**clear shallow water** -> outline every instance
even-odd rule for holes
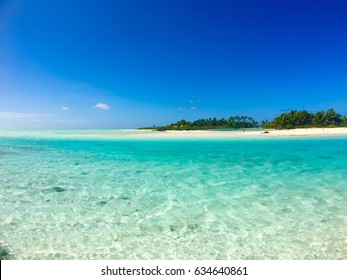
[[[17,137],[0,137],[0,246],[11,254],[2,258],[27,259],[347,259],[347,138],[330,139],[218,140],[136,140],[68,139]]]

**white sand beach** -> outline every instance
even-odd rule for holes
[[[184,139],[217,138],[221,138],[225,139],[232,138],[267,138],[290,137],[313,137],[336,136],[347,136],[347,127],[342,127],[340,128],[305,128],[301,129],[279,130],[253,130],[251,129],[243,131],[224,131],[206,130],[174,131],[165,131],[161,132],[153,131],[141,131],[143,133],[133,134],[131,138],[146,138],[171,139],[175,139],[180,138]]]
[[[171,130],[159,132],[160,131],[144,130],[63,130],[44,130],[46,131],[33,130],[11,131],[12,130],[0,131],[0,137],[35,137],[69,139],[151,139],[233,139],[266,139],[300,137],[324,137],[347,136],[347,127],[341,127],[339,128],[310,128],[302,129],[280,130],[261,130],[247,129],[243,132],[242,130],[227,131],[205,130],[175,131]]]

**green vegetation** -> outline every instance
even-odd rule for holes
[[[347,126],[347,115],[343,117],[343,126]]]
[[[246,116],[234,116],[227,119],[224,118],[220,119],[213,118],[205,119],[199,119],[195,121],[191,122],[186,120],[182,120],[175,123],[160,127],[154,126],[150,128],[143,128],[146,129],[153,129],[158,131],[173,130],[195,130],[218,129],[233,129],[248,128],[252,128],[259,127],[259,125],[253,118]]]
[[[298,111],[295,110],[288,113],[284,113],[277,117],[271,122],[262,122],[262,128],[285,129],[303,128],[314,127],[335,127],[344,126],[347,124],[346,117],[342,118],[341,115],[336,112],[332,109],[330,109],[325,112],[324,111],[320,111],[314,114],[307,111],[306,110]]]
[[[265,129],[291,129],[298,128],[321,127],[347,127],[347,116],[343,117],[332,109],[330,109],[325,112],[321,111],[315,113],[311,113],[305,110],[300,111],[294,110],[288,113],[284,113],[276,117],[271,121],[262,121],[261,127]],[[234,116],[227,119],[224,118],[220,119],[213,118],[196,120],[191,122],[186,120],[182,120],[175,123],[164,126],[157,126],[142,128],[145,129],[152,129],[157,131],[174,130],[197,130],[220,129],[235,129],[256,128],[260,126],[252,117],[246,116]]]

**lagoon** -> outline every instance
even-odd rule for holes
[[[299,138],[223,138],[160,139],[153,137],[134,137],[139,131],[124,131],[112,132],[114,137],[105,136],[103,132],[75,131],[39,131],[2,133],[0,137],[0,245],[6,253],[1,258],[16,259],[347,259],[347,137]]]

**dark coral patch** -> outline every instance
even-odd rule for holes
[[[52,190],[59,193],[61,192],[65,192],[67,190],[65,188],[59,187],[53,187]]]
[[[107,204],[107,201],[98,201],[96,204],[99,206],[103,206]]]
[[[11,259],[9,250],[6,248],[0,245],[0,260],[7,260]]]

